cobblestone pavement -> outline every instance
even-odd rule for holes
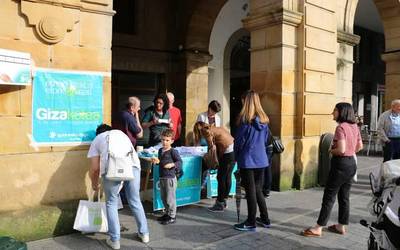
[[[369,172],[380,165],[382,159],[375,157],[361,157],[359,158],[358,175],[358,182],[352,186],[351,195],[350,223],[347,234],[343,236],[324,231],[322,237],[314,238],[306,238],[299,234],[301,230],[316,223],[323,193],[322,187],[299,191],[273,192],[267,203],[272,224],[271,229],[257,228],[257,232],[240,232],[233,229],[232,225],[237,222],[236,210],[234,198],[229,200],[227,212],[221,213],[211,213],[205,208],[213,204],[212,200],[202,200],[199,204],[178,208],[177,224],[162,226],[156,220],[156,216],[151,213],[147,213],[150,230],[150,242],[146,244],[141,243],[135,235],[136,227],[130,214],[129,209],[125,209],[120,212],[121,223],[129,229],[121,233],[121,249],[227,249],[231,250],[240,249],[307,249],[311,250],[328,249],[367,249],[368,230],[359,224],[360,219],[372,220],[374,218],[367,211],[366,206],[371,197],[368,178]],[[28,242],[28,249],[32,250],[41,249],[108,249],[105,243],[106,234],[83,235],[78,233],[70,235],[36,241]],[[244,199],[241,204],[241,220],[245,220],[247,213],[246,203]],[[330,223],[337,223],[337,202],[331,214]]]

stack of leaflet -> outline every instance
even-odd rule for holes
[[[177,147],[175,148],[181,156],[203,156],[207,151],[207,146],[201,146],[189,147],[183,146],[181,147]]]
[[[158,145],[144,149],[143,151],[138,154],[140,158],[141,157],[149,157],[149,158],[153,157],[157,157],[158,153],[158,151],[161,147],[161,146],[159,143]]]

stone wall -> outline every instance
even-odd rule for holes
[[[89,165],[86,156],[88,146],[55,147],[57,146],[35,147],[31,144],[32,110],[32,86],[16,86],[0,85],[0,168],[3,172],[0,176],[0,218],[8,217],[17,211],[20,214],[11,223],[14,227],[8,227],[8,223],[2,223],[0,230],[1,234],[18,235],[18,231],[24,229],[16,227],[18,220],[31,220],[33,229],[39,223],[50,223],[48,233],[52,234],[57,219],[53,221],[44,219],[40,221],[30,218],[30,207],[51,206],[86,197],[90,187],[87,175]],[[85,1],[74,0],[52,1],[39,1],[32,2],[23,0],[17,1],[5,0],[0,3],[0,48],[30,53],[36,67],[67,70],[95,71],[104,73],[103,93],[104,113],[103,111],[104,122],[110,123],[111,102],[111,53],[112,9],[112,0],[97,0]],[[38,237],[33,233],[29,239]]]

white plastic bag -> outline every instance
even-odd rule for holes
[[[357,170],[356,168],[356,172],[352,179],[353,183],[357,183],[358,179],[358,178],[357,174],[358,176]],[[356,155],[354,153],[354,158],[356,163],[356,167],[358,164],[358,160]]]
[[[75,219],[73,229],[86,233],[97,232],[108,232],[108,226],[106,212],[106,207],[105,202],[100,202],[98,198],[98,201],[96,202],[89,200],[80,200],[77,212]]]

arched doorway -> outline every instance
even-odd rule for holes
[[[379,114],[383,112],[384,108],[385,74],[385,64],[380,55],[385,52],[385,43],[384,32],[382,22],[373,0],[360,0],[357,6],[354,19],[354,34],[360,36],[360,43],[354,47],[354,51],[353,56],[354,60],[353,71],[353,105],[357,113],[363,120],[364,127],[375,131],[377,127],[377,121]]]
[[[221,117],[223,126],[230,128],[232,124],[232,101],[231,80],[231,55],[234,49],[235,49],[235,60],[247,61],[248,67],[250,64],[250,55],[248,51],[249,45],[245,48],[245,55],[247,52],[247,59],[236,57],[240,55],[236,46],[243,37],[250,37],[249,33],[243,27],[242,19],[248,15],[249,7],[249,0],[229,0],[224,5],[218,14],[213,27],[210,37],[209,51],[213,58],[208,64],[209,75],[208,80],[208,101],[217,100],[221,103],[222,107]],[[249,66],[247,69],[248,81],[247,89],[249,86]]]
[[[250,88],[250,51],[249,53],[250,45],[250,37],[248,34],[240,37],[236,42],[231,51],[229,58],[229,71],[230,105],[230,123],[231,133],[235,134],[236,126],[236,120],[242,106],[241,101],[241,97],[242,93]]]
[[[369,3],[370,4],[374,4],[379,14],[383,26],[383,30],[385,47],[381,54],[381,58],[385,62],[386,66],[384,85],[385,85],[385,91],[384,102],[382,102],[382,109],[386,109],[389,108],[391,100],[398,98],[400,95],[400,84],[399,86],[400,78],[400,26],[400,2],[397,0],[373,0],[373,2],[365,0],[342,0],[338,2],[338,6],[347,6],[346,11],[342,13],[342,17],[338,18],[338,30],[352,34],[354,25],[354,20],[356,16],[356,12],[359,7]],[[358,8],[355,7],[359,4]]]

